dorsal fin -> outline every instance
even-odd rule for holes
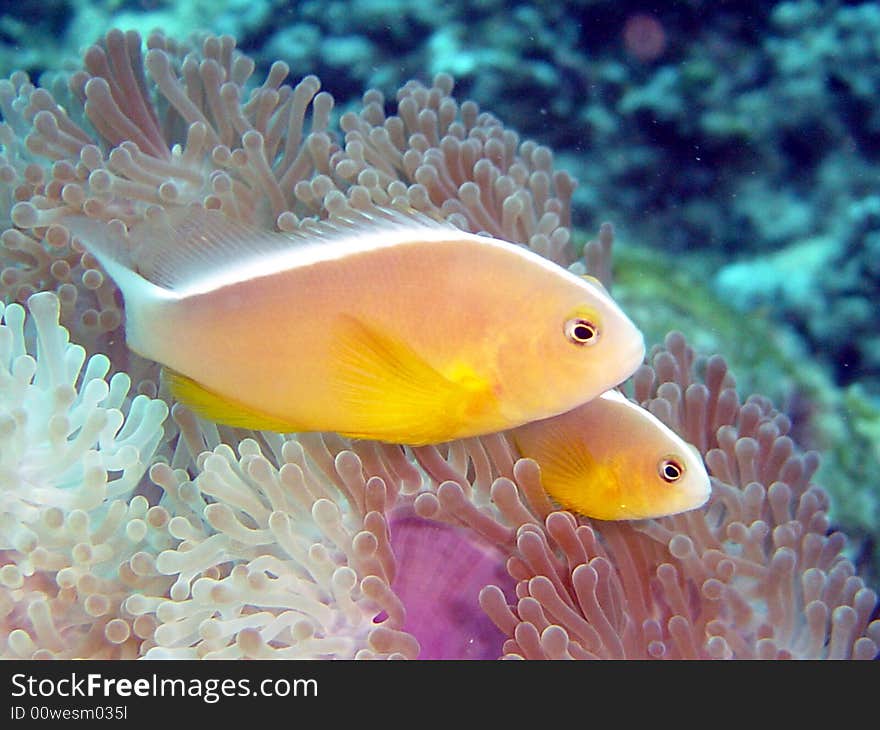
[[[223,213],[197,206],[157,212],[133,226],[129,234],[139,274],[156,285],[183,294],[188,291],[205,290],[244,279],[277,272],[306,261],[337,257],[346,252],[354,252],[364,245],[386,245],[399,241],[449,237],[450,232],[470,236],[449,223],[412,210],[401,211],[378,207],[369,211],[347,209],[341,214],[322,221],[304,220],[300,229],[294,232],[269,231],[226,217]]]
[[[154,301],[172,296],[162,287],[144,278],[137,270],[137,251],[132,248],[131,240],[126,233],[124,224],[118,220],[104,221],[91,218],[81,214],[71,214],[62,217],[60,221],[87,251],[94,256],[123,293],[129,314],[148,301]]]
[[[610,295],[610,293],[606,287],[598,277],[588,274],[581,274],[581,278],[589,283],[606,294]]]

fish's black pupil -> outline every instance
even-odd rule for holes
[[[575,337],[579,340],[584,341],[591,339],[594,335],[594,331],[589,325],[585,324],[578,324],[574,329],[574,333]]]
[[[564,331],[568,339],[572,342],[579,345],[592,345],[598,341],[599,333],[598,329],[590,320],[578,318],[569,320],[565,324]]]
[[[670,462],[663,465],[663,476],[669,481],[675,481],[681,476],[681,472],[679,468],[676,464]]]

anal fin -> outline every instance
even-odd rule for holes
[[[189,377],[165,367],[163,371],[173,396],[201,417],[226,425],[246,429],[272,431],[282,433],[312,430],[249,407],[239,402],[221,395],[207,388]]]

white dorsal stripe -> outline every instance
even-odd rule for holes
[[[390,244],[409,240],[430,240],[432,235],[438,240],[460,231],[449,223],[436,221],[420,213],[381,209],[369,213],[357,211],[325,221],[306,221],[300,231],[280,234],[227,218],[222,212],[192,206],[156,216],[134,226],[129,234],[139,273],[149,281],[182,296],[209,291],[224,286],[300,266],[319,260],[330,259],[370,248],[369,241],[376,247],[386,238]]]
[[[181,299],[207,293],[228,286],[323,262],[343,259],[350,255],[399,246],[431,243],[472,241],[482,246],[496,247],[527,260],[533,265],[551,271],[557,276],[569,278],[611,307],[616,307],[610,295],[593,287],[579,277],[522,245],[464,231],[444,221],[438,222],[419,213],[416,217],[392,211],[392,219],[377,216],[341,226],[335,222],[321,221],[296,234],[266,232],[232,221],[217,213],[217,234],[229,242],[229,258],[218,260],[201,255],[194,258],[192,268],[183,266],[179,258],[168,258],[163,285]],[[171,278],[176,272],[177,276],[172,286]]]
[[[613,388],[599,395],[601,399],[612,402],[617,402],[632,406],[640,407],[636,404],[635,404],[626,397],[625,394],[616,388]]]
[[[151,216],[131,228],[126,242],[106,224],[85,220],[72,227],[88,250],[94,253],[123,290],[127,288],[118,274],[119,269],[136,267],[136,273],[162,291],[161,298],[178,300],[218,290],[224,287],[327,261],[338,260],[353,254],[408,244],[473,241],[483,246],[502,247],[506,251],[590,289],[592,295],[614,306],[610,296],[585,282],[579,277],[521,245],[463,231],[447,221],[434,219],[420,212],[378,208],[369,212],[351,211],[326,221],[306,221],[300,231],[289,233],[268,231],[228,218],[221,212],[193,206]]]

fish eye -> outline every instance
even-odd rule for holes
[[[666,457],[660,461],[658,472],[661,478],[668,483],[674,483],[681,479],[684,473],[684,466],[677,460],[671,457]]]
[[[566,336],[573,343],[579,345],[593,345],[599,340],[599,330],[596,324],[587,319],[579,318],[574,318],[567,321],[564,328]]]

